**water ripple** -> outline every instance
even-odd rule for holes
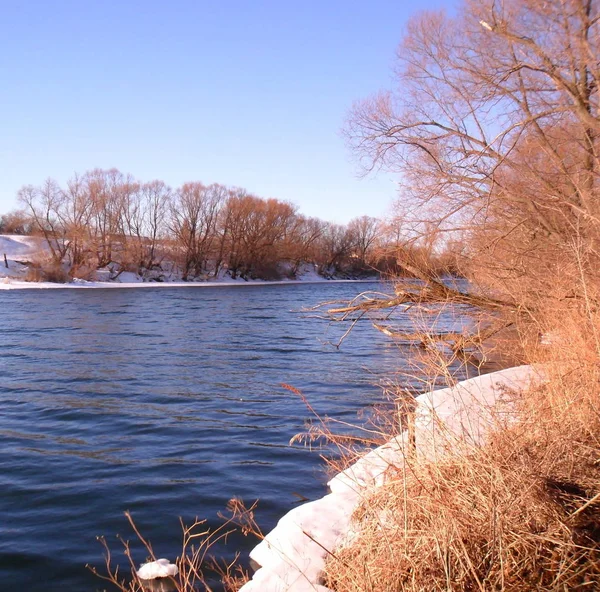
[[[212,525],[230,497],[261,498],[257,519],[266,530],[297,501],[296,492],[312,499],[325,493],[325,477],[318,454],[287,444],[311,416],[301,399],[280,387],[283,382],[299,387],[322,415],[356,422],[358,413],[383,399],[376,382],[392,370],[405,367],[408,348],[393,346],[366,323],[358,323],[347,346],[338,351],[325,344],[326,339],[336,342],[347,327],[304,318],[295,311],[321,301],[351,298],[371,286],[360,283],[230,288],[137,290],[2,291],[0,297],[4,317],[0,338],[0,487],[0,580],[4,589],[37,592],[97,590],[101,584],[82,567],[103,562],[95,535],[127,534],[123,512],[129,509],[160,556],[178,556],[179,517],[205,516]],[[134,546],[134,560],[143,561],[145,552]],[[435,322],[454,323],[442,313]],[[240,550],[253,542],[241,539]]]

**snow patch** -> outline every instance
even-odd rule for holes
[[[172,577],[178,574],[178,567],[174,564],[170,563],[168,559],[162,558],[161,559],[143,564],[136,573],[139,578],[145,580],[151,580],[159,578]]]
[[[0,235],[0,284],[6,284],[13,278],[18,280],[25,278],[29,269],[28,262],[48,260],[49,255],[49,250],[46,242],[40,237],[13,235]]]
[[[16,258],[33,257],[37,255],[46,256],[48,253],[48,249],[43,238],[39,237],[12,235],[0,235],[0,254],[6,254],[8,260],[12,260]]]

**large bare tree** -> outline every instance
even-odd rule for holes
[[[217,238],[217,223],[227,192],[223,186],[214,184],[208,187],[198,182],[184,184],[176,192],[171,211],[171,230],[183,253],[183,276],[186,280],[191,276],[196,276],[206,271],[208,258],[212,254]]]
[[[68,228],[64,218],[65,195],[56,181],[48,179],[39,187],[28,185],[20,189],[18,193],[18,200],[30,216],[33,229],[44,237],[54,265],[60,265],[69,251]]]
[[[380,236],[382,230],[380,221],[376,218],[364,215],[351,220],[348,225],[348,229],[355,251],[355,255],[358,259],[361,267],[365,268],[371,263],[370,258],[371,252]]]
[[[593,274],[599,223],[598,184],[598,85],[600,74],[598,3],[593,0],[467,0],[454,17],[440,12],[422,12],[411,21],[398,52],[397,87],[393,92],[381,93],[354,106],[346,132],[366,171],[380,167],[402,174],[402,207],[413,222],[434,221],[436,230],[447,232],[469,231],[478,261],[495,268],[496,289],[510,290],[516,278],[535,277],[539,291],[549,290],[558,268],[568,266],[565,255],[577,251],[576,258]]]

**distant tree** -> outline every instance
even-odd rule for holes
[[[227,192],[224,187],[216,184],[207,187],[200,183],[186,183],[175,192],[171,210],[171,222],[170,226],[175,238],[176,242],[183,250],[183,277],[187,280],[190,276],[196,276],[207,270],[208,258],[212,255],[217,243],[217,225]]]
[[[23,210],[14,210],[0,216],[0,233],[18,235],[26,235],[31,233],[32,229],[31,217]]]
[[[128,192],[124,195],[125,203],[123,208],[124,230],[127,237],[129,251],[140,274],[147,269],[151,269],[158,264],[158,249],[159,241],[166,238],[168,227],[167,223],[171,194],[171,189],[162,181],[156,180],[146,183],[138,183],[133,191]]]
[[[79,268],[89,266],[91,253],[90,246],[90,237],[92,217],[94,213],[93,204],[88,195],[85,176],[75,175],[68,181],[65,189],[61,189],[62,197],[61,207],[58,214],[64,226],[69,248],[68,250],[69,262],[72,267],[72,273],[77,273]]]
[[[365,268],[369,266],[371,262],[369,256],[378,239],[380,238],[383,230],[381,222],[377,218],[366,216],[360,216],[350,221],[348,227],[349,237],[358,260],[361,267]]]
[[[86,174],[83,181],[87,192],[87,198],[91,204],[92,210],[90,228],[90,237],[96,257],[98,267],[102,268],[119,259],[126,252],[128,239],[125,227],[125,211],[133,196],[139,190],[139,185],[131,175],[126,175],[115,169],[104,170],[96,169]]]
[[[290,223],[285,236],[281,252],[282,259],[289,261],[292,265],[290,273],[293,278],[296,275],[301,264],[306,263],[316,262],[318,258],[318,244],[323,234],[324,226],[324,222],[316,218],[307,218],[297,214]]]
[[[255,212],[253,232],[249,233],[247,245],[252,255],[249,271],[254,274],[265,275],[278,275],[277,264],[285,258],[286,245],[294,240],[294,230],[298,222],[297,207],[290,203],[271,198],[266,200],[262,200]]]
[[[20,189],[18,193],[18,199],[30,215],[34,233],[37,232],[45,238],[54,264],[58,265],[62,263],[69,249],[68,229],[64,222],[63,212],[64,208],[64,195],[57,182],[49,178],[39,187],[28,185]]]
[[[319,240],[319,260],[320,268],[327,273],[334,271],[342,271],[347,266],[352,250],[352,237],[348,230],[347,226],[328,222],[323,225],[323,230]]]
[[[244,190],[233,190],[227,200],[223,220],[223,236],[227,237],[228,269],[234,278],[240,275],[244,277],[267,273],[271,274],[276,273],[275,267],[279,257],[283,255],[285,241],[296,221],[296,208],[291,204],[274,199],[265,200],[246,193]]]
[[[150,268],[157,263],[157,250],[160,240],[162,240],[167,236],[168,228],[167,218],[172,196],[172,190],[163,182],[159,180],[155,180],[141,185],[141,193],[142,193],[145,212],[145,234],[148,240],[146,254],[145,267]]]

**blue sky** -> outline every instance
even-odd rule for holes
[[[383,215],[395,196],[395,179],[382,175],[361,180],[339,133],[352,102],[393,84],[391,67],[406,21],[416,9],[449,6],[453,0],[301,0],[256,1],[129,0],[0,0],[3,27],[0,37],[0,116],[0,214],[16,207],[16,192],[23,184],[39,184],[48,176],[63,182],[75,172],[114,166],[143,180],[161,179],[174,186],[192,180],[242,186],[258,195],[293,201],[305,214],[343,223],[361,214]]]

